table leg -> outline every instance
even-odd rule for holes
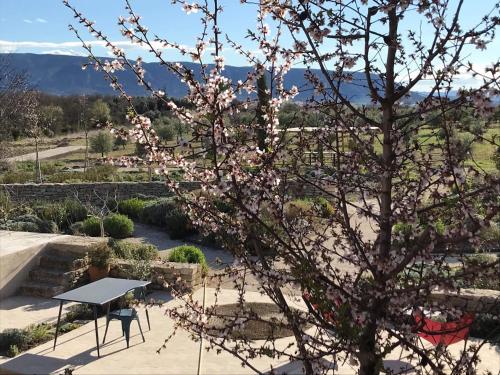
[[[100,357],[99,339],[98,335],[98,331],[97,314],[97,306],[95,305],[93,305],[94,318],[95,324],[95,328],[96,340],[98,357]]]
[[[63,302],[61,299],[60,304],[58,318],[57,322],[55,335],[54,342],[53,350],[55,350],[57,340],[58,336],[59,329],[61,317],[62,311]]]
[[[147,307],[146,294],[146,287],[143,287],[143,297],[145,305],[145,309],[147,320],[148,325],[148,329],[149,331],[151,330],[150,323],[149,315]]]

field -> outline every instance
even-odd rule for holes
[[[89,151],[89,166],[92,173],[84,173],[85,155],[85,137],[83,133],[75,133],[68,135],[42,139],[38,150],[56,150],[60,147],[69,146],[82,146],[80,150],[48,158],[41,161],[42,173],[45,182],[113,181],[146,181],[160,178],[149,172],[147,166],[141,166],[125,168],[116,168],[100,165],[101,154]],[[474,165],[489,173],[498,173],[493,158],[496,147],[494,143],[500,134],[500,124],[497,124],[486,131],[484,135],[485,139],[493,142],[493,144],[486,141],[474,143],[465,165]],[[34,162],[25,161],[10,163],[0,171],[0,183],[16,183],[33,182],[35,177],[34,170]],[[432,129],[422,129],[418,135],[418,140],[425,150],[434,154],[437,164],[440,159],[439,151],[435,150],[432,146],[441,142],[437,135],[437,131]],[[32,139],[23,139],[9,144],[8,151],[8,156],[15,156],[34,152],[35,146]],[[136,155],[136,144],[129,142],[122,146],[116,146],[106,155],[113,158]],[[305,163],[313,163],[318,157],[318,153],[313,149]],[[471,135],[459,132],[458,137],[463,140]],[[381,144],[374,144],[375,151],[381,154]],[[92,131],[88,137],[94,137],[98,131]],[[206,160],[197,160],[201,164],[206,165]],[[327,153],[325,153],[325,162],[329,162]],[[345,141],[347,151],[349,142]],[[295,148],[292,144],[290,147]]]

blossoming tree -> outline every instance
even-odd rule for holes
[[[114,73],[129,69],[148,91],[167,105],[175,116],[190,128],[190,135],[173,146],[162,144],[147,118],[131,109],[132,130],[112,129],[119,136],[132,138],[143,144],[148,155],[141,161],[154,166],[185,205],[194,224],[204,233],[215,235],[237,259],[226,271],[239,293],[239,311],[233,316],[222,316],[223,326],[210,324],[218,308],[204,307],[189,295],[179,296],[186,304],[169,312],[179,326],[205,338],[210,349],[227,350],[257,372],[251,360],[261,356],[299,361],[307,374],[326,372],[345,358],[363,374],[378,374],[383,368],[383,360],[404,348],[409,360],[421,373],[474,373],[482,344],[465,345],[459,355],[452,356],[444,346],[428,348],[415,341],[415,323],[408,314],[414,307],[430,307],[434,290],[458,291],[463,282],[479,275],[495,275],[498,260],[467,264],[454,272],[446,260],[452,255],[462,260],[464,251],[481,249],[479,232],[497,218],[498,173],[484,170],[462,146],[461,134],[466,131],[453,114],[467,108],[483,119],[492,111],[494,98],[499,94],[499,61],[480,71],[465,59],[468,53],[484,50],[493,39],[499,23],[497,2],[477,23],[463,22],[463,0],[280,0],[240,1],[255,10],[257,26],[248,36],[261,52],[253,55],[219,28],[219,19],[225,15],[219,0],[193,2],[172,0],[186,11],[200,17],[201,32],[192,48],[151,34],[126,0],[127,15],[117,20],[123,37],[148,49],[163,67],[185,83],[191,109],[177,106],[148,79],[140,58],[133,61],[89,20],[66,1],[78,22],[107,46],[115,57],[112,61],[97,58],[75,27],[70,27],[88,50],[92,67],[102,71],[112,87],[133,104]],[[257,317],[245,305],[245,292],[250,279],[257,281],[257,288],[281,310],[294,337],[293,344],[279,344],[273,335],[258,343],[228,335]],[[293,133],[279,128],[280,107],[300,93],[307,94],[308,100],[300,107],[302,112],[319,114],[322,122],[316,129],[305,128],[298,114]],[[224,52],[227,47],[242,54],[252,67],[245,79],[234,83],[224,73]],[[325,203],[317,202],[291,216],[291,198],[298,186],[324,196],[335,208],[324,214]],[[186,194],[169,174],[171,168],[181,169],[185,179],[200,182],[201,192]],[[196,73],[180,63],[167,61],[161,52],[171,47],[200,65]],[[286,84],[286,75],[295,64],[306,66],[306,85],[299,87]],[[355,104],[345,92],[347,85],[363,86],[369,94],[368,105]],[[478,87],[455,90],[457,75],[467,73],[480,78]],[[308,163],[307,157],[319,148],[332,159]],[[441,304],[438,309],[457,318],[464,312]],[[480,132],[474,133],[471,142],[497,142]],[[254,121],[239,122],[238,113],[255,112]],[[414,93],[424,81],[428,89],[426,93]],[[303,309],[292,308],[294,302],[302,303]],[[142,162],[123,158],[120,163]]]

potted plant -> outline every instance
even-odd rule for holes
[[[90,281],[92,282],[103,278],[108,276],[111,267],[113,256],[112,250],[106,243],[102,242],[97,244],[92,247],[88,254],[89,264],[89,269],[88,269]]]

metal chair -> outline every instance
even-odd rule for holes
[[[145,340],[139,318],[137,312],[134,308],[123,308],[115,310],[110,312],[109,309],[109,303],[106,318],[106,327],[104,336],[103,341],[103,345],[105,342],[110,320],[119,320],[122,325],[122,335],[125,335],[127,346],[129,349],[130,330],[130,326],[133,320],[137,321],[142,338],[144,343]],[[134,295],[134,299],[142,299],[145,301],[146,296],[145,293],[145,288],[140,288],[133,291]],[[148,311],[146,308],[146,314],[148,326],[150,331],[150,323]]]

